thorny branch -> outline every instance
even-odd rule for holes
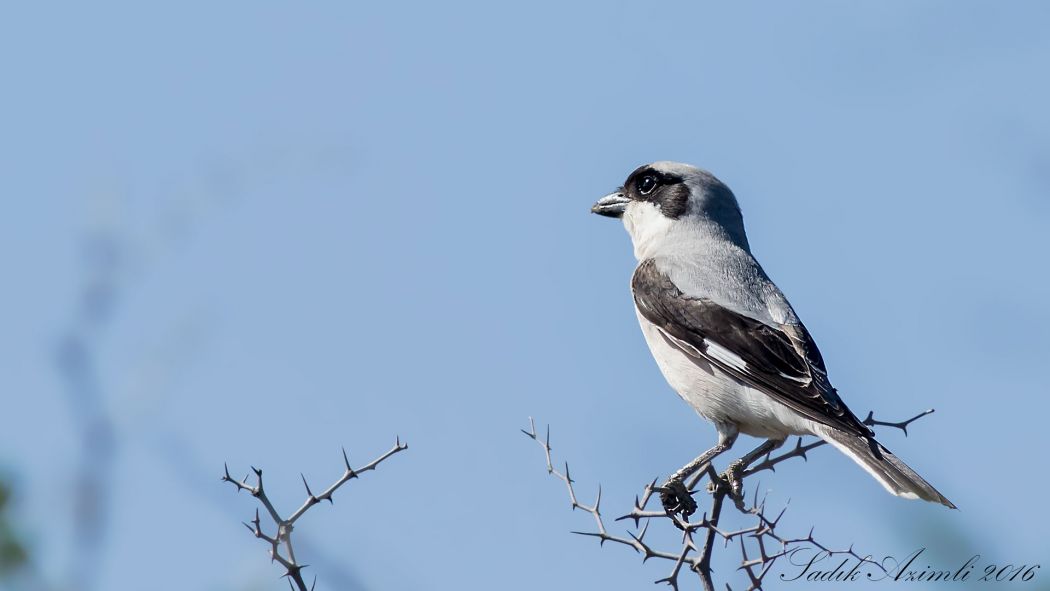
[[[625,535],[612,534],[607,529],[600,511],[601,495],[600,485],[594,503],[590,505],[580,502],[575,492],[567,461],[562,472],[554,466],[549,428],[542,439],[536,429],[534,420],[530,417],[530,431],[521,431],[540,445],[544,451],[548,473],[565,483],[572,510],[581,509],[593,517],[597,531],[573,531],[577,534],[597,538],[600,544],[611,542],[630,547],[642,556],[643,563],[654,557],[672,562],[671,573],[655,582],[665,583],[676,591],[684,567],[698,576],[704,591],[714,591],[711,562],[716,539],[721,539],[726,547],[736,541],[742,557],[738,568],[746,574],[748,581],[747,591],[761,590],[765,578],[776,561],[787,556],[795,549],[808,545],[829,555],[844,555],[882,569],[878,564],[856,553],[851,546],[845,550],[834,550],[818,542],[811,531],[804,537],[785,537],[776,530],[786,508],[772,518],[767,512],[765,498],[759,499],[757,485],[751,503],[747,502],[743,494],[735,496],[730,485],[709,463],[702,467],[687,483],[688,489],[695,495],[702,480],[707,480],[706,490],[711,496],[710,508],[698,521],[685,521],[677,514],[670,516],[661,508],[658,497],[654,502],[658,509],[648,510],[649,502],[659,490],[656,479],[646,485],[630,512],[615,520],[633,520],[635,532],[628,531]],[[777,455],[768,454],[741,474],[741,479],[766,470],[775,471],[776,465],[796,457],[807,459],[808,452],[825,444],[821,439],[806,444],[800,436],[792,449]],[[674,520],[674,524],[681,532],[681,547],[674,550],[655,549],[645,539],[654,520]],[[719,522],[727,495],[740,513],[754,520],[750,526],[731,531],[720,529]],[[869,426],[885,426],[901,429],[906,435],[909,424],[931,413],[930,409],[902,422],[887,422],[876,420],[870,412],[863,423]],[[727,582],[724,588],[733,591]]]
[[[259,509],[256,509],[254,520],[243,524],[255,537],[265,541],[269,546],[271,561],[279,563],[285,570],[285,576],[289,581],[289,586],[300,591],[312,591],[316,584],[316,577],[308,588],[302,576],[302,569],[308,566],[297,561],[291,536],[296,521],[312,507],[323,501],[334,502],[332,497],[335,491],[348,481],[358,477],[361,473],[373,470],[382,462],[391,456],[406,449],[407,445],[396,438],[395,444],[391,449],[365,465],[355,469],[351,466],[346,450],[342,449],[345,469],[343,474],[319,495],[313,493],[303,474],[301,476],[307,497],[303,504],[287,518],[282,518],[268,497],[263,486],[262,469],[251,467],[257,480],[254,486],[248,484],[248,476],[240,480],[233,478],[230,474],[228,466],[224,465],[224,474],[220,480],[233,484],[238,492],[245,490],[258,500],[277,528],[272,536],[263,531]]]

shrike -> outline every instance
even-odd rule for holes
[[[739,205],[728,187],[708,172],[680,163],[658,162],[635,169],[621,188],[595,202],[591,212],[622,220],[632,240],[637,263],[631,282],[636,311],[645,339],[665,379],[677,393],[701,415],[715,425],[719,443],[672,475],[662,488],[662,502],[669,513],[691,514],[696,506],[683,483],[686,478],[732,446],[739,432],[768,440],[732,464],[725,473],[736,490],[741,472],[751,463],[780,446],[789,435],[816,435],[849,456],[894,495],[955,506],[918,474],[874,439],[872,431],[851,412],[831,385],[818,347],[778,287],[773,283],[751,253]]]

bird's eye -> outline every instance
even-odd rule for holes
[[[651,175],[643,176],[638,183],[638,190],[643,195],[647,195],[654,190],[658,183],[657,178]]]

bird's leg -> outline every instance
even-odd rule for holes
[[[757,447],[740,458],[732,462],[721,476],[723,480],[727,482],[730,488],[730,495],[734,498],[740,498],[742,490],[742,480],[741,475],[745,469],[758,459],[768,454],[779,447],[784,443],[785,439],[769,439]]]
[[[672,517],[677,513],[681,514],[682,518],[686,519],[696,511],[697,505],[684,483],[685,479],[719,455],[730,449],[737,437],[736,429],[724,431],[720,429],[718,443],[673,474],[658,490],[660,494],[661,501],[666,513]]]

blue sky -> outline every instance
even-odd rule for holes
[[[639,334],[627,285],[634,261],[622,226],[587,213],[590,205],[641,163],[669,158],[707,167],[733,188],[742,205],[753,249],[815,335],[837,387],[855,412],[899,419],[933,406],[938,412],[884,442],[959,505],[959,512],[893,498],[845,458],[825,450],[762,479],[773,503],[790,503],[786,525],[877,554],[900,554],[925,545],[960,563],[971,549],[997,562],[1044,561],[1046,519],[1027,501],[1049,485],[1038,460],[1050,441],[1045,428],[1050,286],[1044,270],[1050,246],[1049,8],[1041,2],[858,3],[439,3],[268,5],[237,3],[23,5],[0,8],[0,71],[4,71],[0,173],[7,193],[0,264],[7,277],[0,314],[0,394],[7,417],[0,435],[0,473],[16,487],[15,516],[44,579],[60,584],[70,565],[71,494],[80,457],[75,417],[54,359],[63,336],[81,330],[74,310],[94,276],[88,254],[101,237],[113,244],[117,261],[102,281],[116,295],[110,317],[87,337],[106,414],[115,424],[109,526],[97,558],[99,589],[278,589],[277,570],[240,524],[255,506],[218,481],[224,461],[236,472],[260,465],[281,508],[301,502],[300,471],[318,485],[339,475],[341,446],[366,461],[402,437],[411,447],[309,514],[299,525],[322,589],[644,588],[666,569],[567,532],[589,526],[585,515],[570,513],[560,484],[546,477],[540,452],[518,432],[531,416],[551,425],[556,454],[569,461],[587,498],[601,481],[609,514],[628,509],[640,487],[707,449],[715,434],[666,387]]]

